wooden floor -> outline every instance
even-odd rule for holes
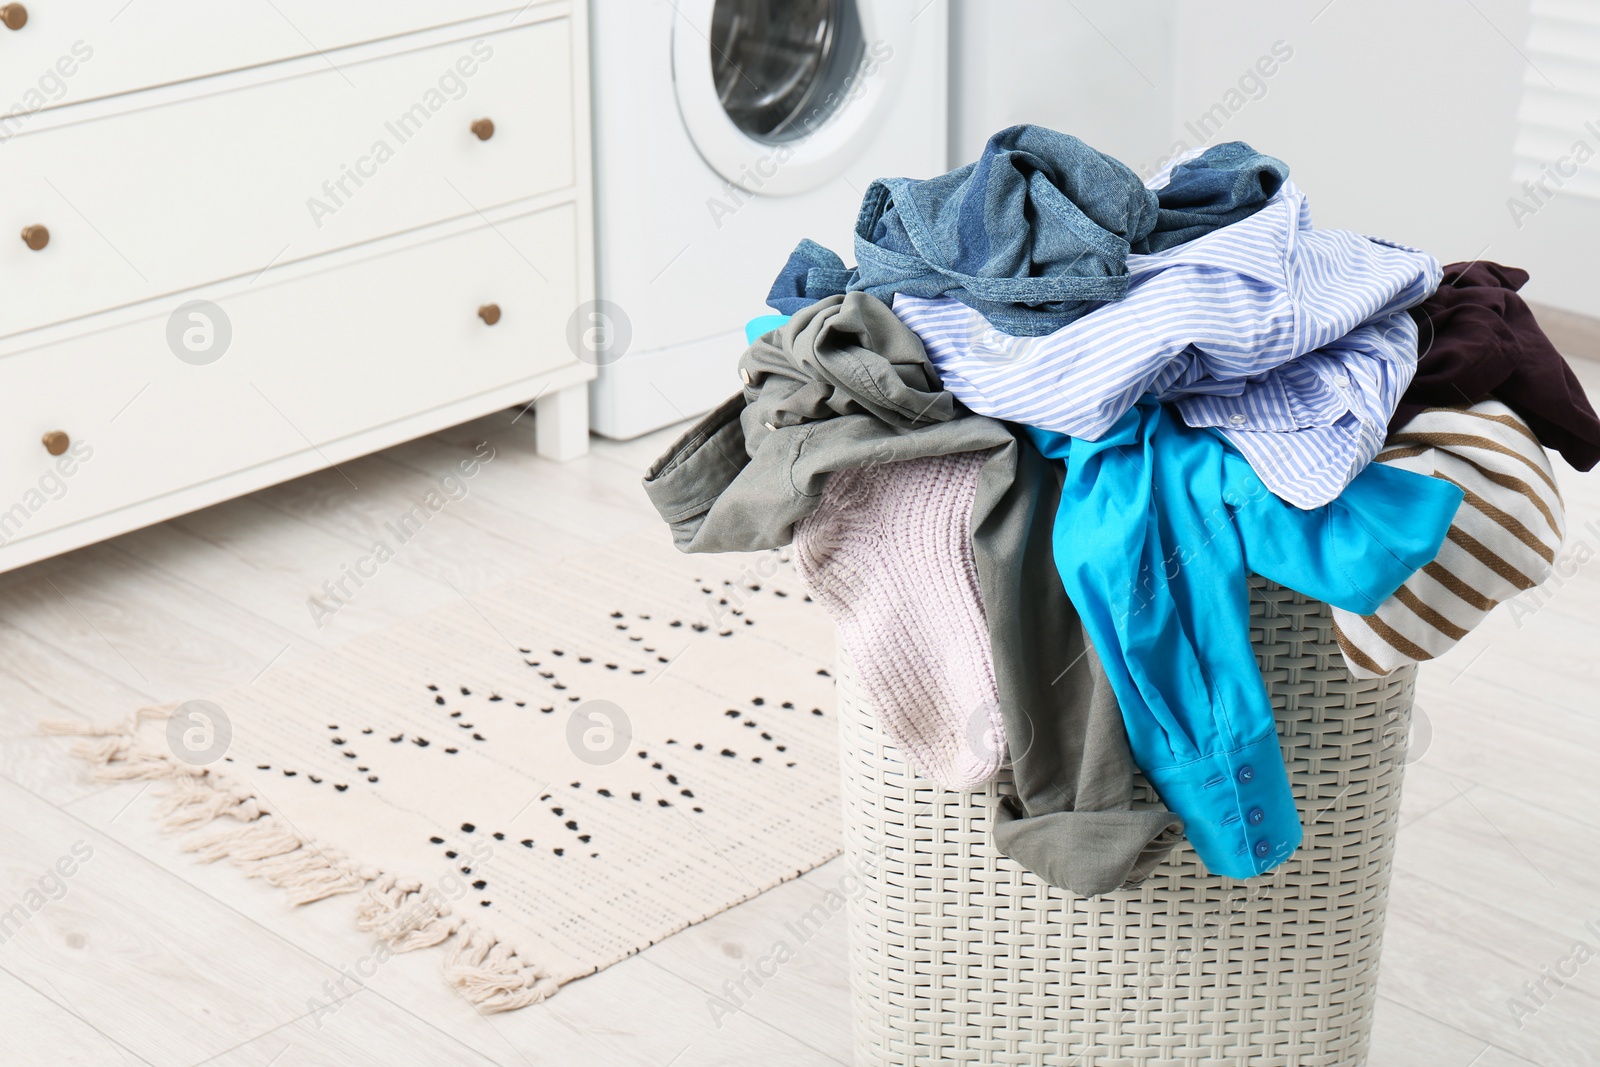
[[[67,742],[35,734],[39,718],[116,719],[140,702],[189,699],[256,678],[266,670],[510,578],[551,558],[642,528],[665,533],[638,487],[638,475],[671,433],[623,444],[597,441],[591,455],[562,466],[535,457],[531,419],[506,413],[0,577],[0,912],[19,902],[43,903],[0,948],[0,1065],[40,1065],[579,1065],[780,1067],[850,1062],[844,917],[837,917],[734,1016],[714,1020],[710,1001],[840,877],[837,861],[565,989],[544,1006],[483,1018],[442,984],[436,951],[397,956],[369,971],[374,942],[354,929],[350,897],[290,911],[280,893],[225,866],[199,866],[154,829],[152,797],[143,785],[97,783],[66,753]],[[1446,660],[1422,672],[1419,701],[1432,732],[1408,776],[1372,1067],[1575,1067],[1600,1063],[1600,553],[1600,471],[1582,477],[1561,466],[1575,570],[1534,609],[1499,612]],[[305,599],[352,561],[453,462],[488,438],[497,457],[334,618],[317,627]],[[1600,397],[1600,367],[1582,366],[1591,394]],[[46,878],[58,861],[73,856],[70,878]]]

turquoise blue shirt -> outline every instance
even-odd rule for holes
[[[1435,557],[1464,494],[1452,483],[1381,465],[1368,465],[1331,504],[1304,511],[1271,494],[1245,459],[1212,430],[1189,428],[1182,418],[1145,397],[1096,442],[1030,428],[1041,452],[1065,462],[1065,481],[1054,529],[1054,553],[1066,590],[1078,609],[1120,702],[1134,759],[1171,810],[1184,819],[1187,837],[1212,873],[1240,879],[1260,874],[1289,859],[1301,841],[1302,831],[1280,751],[1273,712],[1250,642],[1248,580],[1251,571],[1317,599],[1368,615],[1414,572]]]
[[[753,344],[760,337],[771,331],[779,328],[789,321],[792,316],[785,314],[759,316],[748,321],[745,330],[748,344]]]

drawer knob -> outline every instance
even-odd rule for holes
[[[59,456],[66,452],[70,445],[70,438],[66,432],[58,430],[53,430],[44,434],[41,440],[48,453],[53,456]]]
[[[477,136],[480,141],[487,141],[494,135],[495,126],[492,120],[488,118],[481,118],[474,121],[471,125],[471,131]]]
[[[50,238],[49,230],[43,225],[30,225],[21,230],[21,237],[30,249],[36,251],[41,250],[48,245]]]
[[[501,320],[501,310],[498,304],[491,303],[479,307],[476,314],[486,325],[493,326]]]
[[[23,28],[28,20],[28,12],[24,5],[13,3],[0,6],[0,19],[8,29],[15,31]]]

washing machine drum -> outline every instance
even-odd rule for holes
[[[881,127],[911,60],[911,6],[903,0],[684,0],[678,6],[672,41],[674,82],[680,113],[698,151],[710,166],[734,184],[759,195],[791,195],[815,188],[841,173]]]

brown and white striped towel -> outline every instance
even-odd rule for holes
[[[1336,634],[1351,674],[1361,678],[1387,674],[1409,662],[1431,659],[1449,650],[1501,602],[1541,583],[1549,574],[1566,530],[1563,505],[1546,452],[1524,421],[1500,401],[1487,400],[1466,408],[1427,408],[1390,437],[1375,461],[1451,481],[1466,494],[1438,556],[1404,583],[1372,616],[1334,609]]]

